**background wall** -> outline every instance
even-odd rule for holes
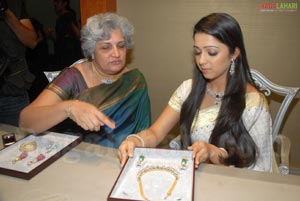
[[[289,86],[300,86],[300,70],[299,61],[300,43],[299,39],[300,33],[300,8],[295,12],[264,12],[260,11],[260,2],[270,2],[270,1],[236,0],[225,1],[221,0],[119,0],[117,3],[117,12],[122,15],[126,16],[135,25],[135,44],[132,61],[130,66],[140,68],[147,80],[148,84],[152,108],[153,120],[155,120],[167,103],[173,92],[183,80],[191,77],[193,65],[192,42],[192,29],[194,24],[202,17],[212,12],[226,12],[234,16],[239,22],[243,31],[250,66],[259,70],[276,83]],[[298,100],[293,103],[293,108],[289,113],[285,123],[281,132],[288,136],[292,140],[291,161],[292,168],[300,168],[300,111],[300,104]],[[272,100],[271,105],[271,110],[277,109],[278,103]],[[271,1],[272,2],[297,2],[300,7],[300,1]],[[172,132],[178,134],[176,128]]]

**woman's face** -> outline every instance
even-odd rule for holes
[[[194,37],[194,48],[195,60],[199,69],[202,73],[205,78],[212,81],[219,79],[226,79],[227,75],[231,62],[231,60],[234,56],[229,54],[229,48],[214,37],[210,35],[203,33],[197,33]]]
[[[120,30],[118,29],[117,29],[112,31],[109,39],[107,40],[100,40],[96,42],[95,48],[94,59],[97,66],[100,71],[105,74],[112,75],[119,73],[125,67],[126,59],[126,45],[125,40]]]

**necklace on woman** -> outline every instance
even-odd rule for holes
[[[90,62],[92,63],[92,69],[95,74],[99,77],[102,83],[107,84],[111,84],[117,80],[119,79],[119,77],[123,74],[121,73],[120,73],[110,78],[104,76],[98,69],[98,68],[95,67],[94,61]]]
[[[215,99],[215,104],[218,105],[221,103],[222,99],[224,96],[224,92],[220,92],[220,93],[215,92],[211,89],[208,87],[208,84],[206,88],[207,89],[207,93]]]

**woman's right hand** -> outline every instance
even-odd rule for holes
[[[134,143],[134,138],[129,138],[125,140],[124,140],[119,147],[118,154],[119,159],[121,164],[121,168],[122,167],[125,165],[126,161],[128,158],[129,157],[133,157],[134,150],[136,146],[135,141]]]
[[[115,127],[115,122],[103,113],[96,107],[93,105],[89,103],[83,102],[85,101],[72,100],[66,110],[67,116],[70,118],[85,130],[98,131],[101,129],[101,126],[106,125],[112,129],[116,128]]]

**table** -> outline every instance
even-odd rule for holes
[[[45,169],[30,180],[25,180],[4,175],[0,175],[0,201],[105,201],[120,172],[121,168],[117,156],[117,150],[87,143],[82,142],[77,146]],[[285,200],[294,201],[299,200],[300,194],[300,176],[292,175],[285,175],[270,173],[259,172],[250,170],[225,167],[208,164],[201,164],[195,174],[195,201],[218,201],[222,200],[239,201],[248,201],[265,200],[280,201]],[[19,132],[15,127],[0,124],[0,135],[8,131]],[[23,137],[21,135],[16,137]]]

